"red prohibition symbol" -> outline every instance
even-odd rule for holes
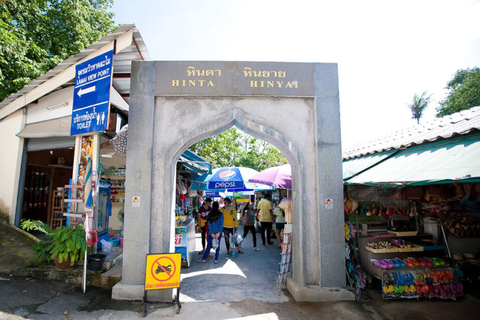
[[[157,259],[156,259],[152,265],[151,269],[151,273],[154,279],[161,282],[167,281],[171,279],[175,273],[176,271],[176,266],[174,261],[169,257],[161,257]],[[160,279],[162,275],[167,277],[164,279]]]

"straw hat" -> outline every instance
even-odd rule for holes
[[[459,261],[463,261],[464,259],[464,257],[462,253],[453,253],[453,259]]]
[[[463,255],[465,258],[470,259],[475,259],[475,255],[473,253],[469,252],[464,252]]]
[[[476,259],[469,259],[468,261],[472,264],[476,266],[480,266],[480,260]]]

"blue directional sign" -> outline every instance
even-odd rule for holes
[[[84,134],[106,130],[107,128],[109,116],[110,92],[112,78],[113,60],[113,51],[109,51],[76,66],[71,128],[71,135],[75,135]]]

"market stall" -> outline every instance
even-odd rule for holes
[[[175,252],[181,253],[182,261],[182,265],[186,267],[190,266],[192,262],[195,249],[195,228],[196,214],[202,203],[201,199],[203,191],[194,190],[193,186],[193,182],[203,175],[207,175],[212,172],[211,165],[208,161],[202,158],[187,149],[182,155],[177,163],[177,181],[175,209],[174,211],[175,217]]]
[[[475,246],[463,247],[458,243],[465,239],[469,243],[480,235],[480,226],[476,204],[477,194],[473,191],[480,186],[465,184],[444,184],[397,188],[389,188],[362,186],[348,186],[345,207],[347,218],[359,231],[357,244],[362,268],[370,281],[375,277],[382,282],[383,295],[385,299],[418,297],[457,298],[463,295],[464,271],[477,264],[474,252],[478,252]],[[430,276],[430,271],[442,276],[442,280],[429,287],[418,287],[412,279]],[[403,292],[391,291],[400,285],[404,286]],[[472,259],[462,259],[462,252],[466,253]],[[397,270],[402,270],[403,279],[398,277]],[[451,242],[456,243],[453,251]],[[451,274],[458,275],[451,278]]]

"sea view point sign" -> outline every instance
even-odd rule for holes
[[[76,66],[71,128],[71,135],[75,135],[84,134],[106,130],[108,125],[110,98],[110,92],[112,76],[113,62],[113,51],[109,51],[82,63]]]

